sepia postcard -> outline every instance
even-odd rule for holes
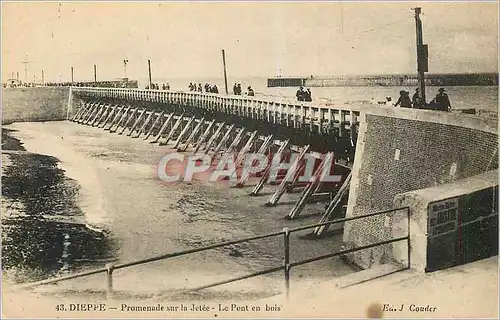
[[[498,271],[498,98],[498,1],[437,2],[265,1],[2,1],[1,257],[2,287],[1,314],[4,319],[234,318],[499,318]]]

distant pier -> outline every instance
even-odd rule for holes
[[[267,87],[296,87],[300,86],[317,87],[334,87],[357,86],[416,86],[418,83],[418,75],[350,75],[321,77],[311,76],[306,78],[294,77],[286,77],[268,78]],[[425,82],[426,86],[498,86],[498,73],[464,73],[462,74],[430,74],[426,75]]]

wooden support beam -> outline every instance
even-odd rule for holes
[[[174,149],[178,147],[181,144],[182,140],[188,131],[192,124],[195,120],[195,116],[193,116],[193,117],[189,119],[187,123],[182,130],[177,139],[173,147]]]
[[[154,143],[158,142],[161,138],[162,134],[166,131],[168,125],[173,121],[174,117],[174,113],[171,113],[167,118],[160,129],[156,136],[150,143]],[[184,112],[180,117],[182,118],[184,114]]]
[[[151,126],[149,130],[146,134],[144,138],[144,140],[147,140],[151,135],[154,129],[159,122],[164,119],[163,118],[165,113],[164,109],[158,116],[155,120]]]
[[[317,168],[314,173],[312,179],[303,191],[299,199],[294,207],[290,212],[288,216],[291,219],[293,219],[299,215],[302,211],[310,197],[317,191],[319,186],[321,186],[324,177],[328,174],[330,170],[324,169],[325,165],[332,163],[333,159],[333,152],[328,152],[325,157],[321,163]]]
[[[104,130],[110,130],[110,132],[113,132],[112,129],[115,124],[117,124],[128,111],[130,108],[130,106],[126,107],[125,106],[121,106],[114,118],[109,127],[108,128],[104,128]]]
[[[269,176],[271,172],[272,168],[272,158],[271,161],[267,163],[267,165],[259,181],[250,194],[250,195],[255,196],[261,191]],[[283,141],[280,147],[277,152],[276,156],[280,155],[279,156],[281,160],[282,154],[289,144],[289,140],[288,139],[284,141]],[[270,140],[264,142],[259,151],[260,153],[260,151],[264,152],[264,148],[267,148],[272,141],[272,136],[270,136]],[[244,182],[249,178],[247,177],[242,177],[238,186],[242,186]]]
[[[228,129],[222,138],[219,143],[214,150],[214,154],[217,154],[222,148],[227,141],[231,133],[235,126],[233,123]]]
[[[76,111],[71,118],[70,121],[75,121],[75,120],[82,111],[82,109],[84,109],[87,105],[87,103],[83,102],[84,103],[79,103]]]
[[[78,123],[83,124],[93,113],[98,107],[100,104],[101,103],[97,102],[90,108],[89,109],[82,117],[78,122]]]
[[[219,126],[216,130],[216,131],[209,140],[206,146],[205,145],[204,154],[205,154],[209,152],[212,145],[216,140],[225,126],[225,124],[224,122],[219,125]]]
[[[268,206],[275,206],[285,191],[288,185],[293,179],[295,177],[301,173],[298,170],[299,164],[303,159],[310,147],[310,145],[306,145],[299,154],[290,168],[276,191],[266,204]]]
[[[94,104],[92,103],[84,103],[82,107],[79,108],[75,114],[72,119],[73,122],[76,122],[82,115],[84,113]]]
[[[104,128],[108,122],[115,114],[118,108],[118,105],[113,105],[105,120],[98,125],[99,128]]]
[[[140,136],[146,128],[149,123],[152,119],[155,113],[154,109],[153,111],[147,112],[146,111],[146,116],[149,112],[149,114],[138,131],[137,135],[133,136],[133,138],[139,138]]]
[[[315,115],[315,111],[313,107],[309,107],[309,117],[310,131],[313,132],[314,130],[314,123]]]
[[[143,116],[146,112],[146,109],[142,109],[144,110],[140,110],[135,122],[134,123],[131,128],[127,136],[131,136],[132,134],[135,130]]]
[[[249,138],[245,144],[239,152],[236,158],[235,165],[235,166],[239,166],[244,159],[245,154],[249,151],[252,146],[253,143],[257,137],[258,131],[256,130],[252,132]]]
[[[226,153],[232,153],[235,148],[237,147],[241,140],[244,135],[245,131],[246,132],[245,128],[241,128],[231,144],[230,145],[226,151]]]
[[[134,108],[133,110],[132,108],[131,114],[127,117],[126,121],[125,121],[121,131],[119,133],[120,135],[124,133],[127,128],[128,125],[135,115],[138,110],[138,108]]]
[[[273,136],[272,134],[265,137],[263,142],[256,153],[257,154],[264,154],[265,151],[272,142],[274,135]],[[236,187],[242,187],[246,182],[249,178],[250,173],[248,171],[244,171],[239,181],[235,186]],[[258,193],[262,187],[260,187],[260,189],[258,184],[257,187],[256,185],[251,193],[251,195],[257,195]],[[267,177],[263,177],[259,180],[263,183],[261,184],[265,183],[265,179],[267,179]],[[268,163],[266,169],[270,167],[270,163]],[[253,166],[253,162],[251,165]]]
[[[215,123],[216,121],[214,118],[209,124],[202,135],[199,138],[195,144],[196,146],[195,150],[192,152],[196,154],[201,147],[204,142],[205,144],[205,141],[210,133],[211,129]]]
[[[202,127],[205,121],[205,119],[204,117],[200,119],[198,123],[195,127],[186,141],[186,143],[182,147],[177,150],[180,152],[184,152],[189,146],[191,142]]]
[[[175,123],[172,127],[169,133],[164,140],[159,143],[161,145],[166,145],[171,139],[184,119],[184,114],[180,116],[179,117]]]
[[[95,102],[87,104],[87,106],[78,117],[74,122],[81,123],[82,120],[90,111],[95,106],[97,102]]]
[[[324,214],[318,223],[325,223],[332,220],[334,214],[341,204],[342,198],[347,195],[349,189],[352,176],[352,172],[350,172],[348,176],[347,176],[339,190],[333,199],[330,203]],[[328,224],[320,227],[316,227],[313,233],[317,236],[321,236],[326,233],[330,225]]]
[[[107,105],[103,108],[103,112],[99,115],[101,116],[95,118],[91,123],[91,126],[95,127],[97,125],[102,121],[107,114],[109,109],[111,108],[111,105]]]
[[[96,106],[96,107],[83,122],[83,124],[87,125],[92,120],[97,116],[102,109],[104,105],[105,104],[101,103]]]
[[[340,115],[339,124],[339,137],[341,137],[345,136],[345,125],[346,121],[345,116],[346,115],[344,111],[343,110],[339,110],[339,117]]]

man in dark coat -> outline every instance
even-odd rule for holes
[[[395,105],[395,107],[399,106],[399,105],[403,108],[411,108],[411,101],[409,96],[409,92],[402,90],[400,92],[400,96],[398,100]]]
[[[251,87],[250,85],[247,89],[248,89],[247,95],[250,96],[255,96],[255,92],[254,91]]]
[[[434,110],[443,111],[447,111],[445,112],[451,111],[451,104],[448,96],[445,92],[445,88],[439,88],[438,93],[435,98],[431,101],[431,104]]]
[[[412,102],[413,108],[415,108],[419,109],[423,108],[424,104],[421,98],[420,97],[419,92],[419,88],[416,88],[415,92],[412,98]]]
[[[297,101],[305,101],[305,92],[303,86],[300,86],[299,91],[298,89],[296,93]]]

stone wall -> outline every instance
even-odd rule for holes
[[[438,186],[477,175],[498,168],[496,121],[473,116],[422,110],[396,108],[374,107],[366,110],[360,117],[360,129],[356,149],[356,156],[353,168],[353,177],[350,188],[347,217],[359,216],[394,208],[394,197],[399,194],[420,189]],[[400,212],[347,222],[344,229],[344,241],[347,248],[358,247],[393,238],[393,224],[400,220],[404,214]],[[363,250],[349,256],[350,261],[362,268],[367,268],[376,263],[386,263],[393,259],[391,245]],[[398,237],[405,233],[401,228]]]
[[[69,87],[31,87],[27,88],[2,88],[2,124],[6,124],[14,122],[47,121],[63,120],[66,119],[67,108],[69,93]]]

